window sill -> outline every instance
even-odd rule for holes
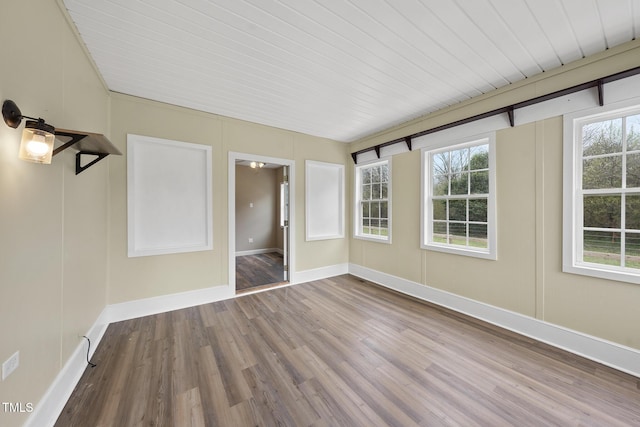
[[[391,243],[391,237],[380,237],[361,235],[355,235],[353,236],[355,239],[369,241],[389,244]]]
[[[422,249],[446,253],[458,255],[478,258],[492,260],[497,260],[497,253],[493,252],[478,250],[469,249],[469,248],[458,247],[447,245],[441,245],[432,243],[420,245]]]
[[[628,270],[620,268],[619,270],[612,270],[599,268],[598,264],[584,263],[571,265],[563,265],[563,272],[568,273],[615,281],[637,284],[640,284],[640,271],[638,272]]]

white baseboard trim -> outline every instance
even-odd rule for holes
[[[355,264],[349,264],[349,273],[383,286],[397,291],[456,311],[551,345],[640,378],[640,351],[612,342],[517,313],[414,282]]]
[[[283,250],[278,248],[266,248],[264,249],[259,249],[243,251],[237,251],[235,254],[236,257],[240,256],[253,255],[275,252],[282,254],[283,254]]]
[[[232,298],[236,296],[229,285],[212,287],[179,293],[160,296],[124,302],[107,306],[105,310],[107,323],[111,323],[156,314]],[[349,273],[349,264],[345,263],[305,271],[295,272],[291,284],[298,284]]]
[[[344,263],[342,264],[338,264],[325,267],[296,272],[295,273],[292,278],[295,284],[305,283],[310,281],[319,280],[340,275],[349,273],[349,263]]]
[[[23,427],[30,427],[53,426],[71,395],[78,382],[86,369],[93,369],[88,367],[86,360],[87,356],[87,348],[88,342],[83,338],[79,338],[80,342],[70,357],[40,400],[34,407],[34,411],[32,412]],[[94,324],[86,334],[91,341],[91,348],[89,354],[89,360],[92,357],[107,328],[109,323],[106,319],[106,307],[99,316]]]
[[[161,313],[232,298],[235,296],[229,285],[223,285],[178,293],[124,302],[110,305],[106,307],[108,322],[111,323]]]

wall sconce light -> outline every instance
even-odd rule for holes
[[[42,119],[22,115],[16,104],[12,100],[7,100],[3,102],[2,113],[5,123],[10,127],[16,129],[21,123],[23,118],[30,119],[26,121],[22,137],[19,153],[19,158],[25,160],[37,163],[50,164],[52,159],[55,137],[55,128],[47,123]]]
[[[253,161],[250,163],[250,167],[255,169],[256,168],[263,168],[265,165],[265,163],[261,162],[257,162]]]
[[[5,122],[8,126],[15,129],[21,124],[23,118],[30,119],[26,121],[21,142],[19,154],[20,159],[43,164],[50,164],[53,156],[71,147],[76,148],[76,174],[80,173],[99,161],[111,154],[121,155],[121,153],[104,135],[95,133],[60,129],[56,129],[40,118],[35,118],[23,115],[15,103],[10,100],[4,100],[2,107],[2,115]],[[81,156],[91,156],[92,160],[83,164]],[[54,149],[55,138],[61,139],[61,145]]]

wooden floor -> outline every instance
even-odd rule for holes
[[[109,327],[92,360],[98,367],[87,369],[58,420],[57,426],[408,426],[640,426],[640,384],[639,379],[507,331],[376,286],[347,275],[113,324]]]
[[[236,291],[242,291],[276,283],[281,283],[284,279],[283,255],[277,252],[271,252],[262,254],[240,256],[236,257]]]

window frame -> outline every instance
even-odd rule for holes
[[[496,150],[495,131],[487,134],[479,135],[423,148],[421,152],[421,181],[422,185],[421,192],[421,224],[420,245],[422,249],[497,261],[497,232],[496,199]],[[487,203],[487,249],[481,248],[475,249],[471,247],[433,241],[433,226],[434,222],[432,205],[433,191],[432,155],[448,151],[452,151],[482,145],[489,145],[488,157],[489,165],[488,172],[489,176],[488,193],[486,197]],[[468,217],[464,222],[469,223]]]
[[[640,98],[633,98],[628,100],[572,113],[563,116],[563,264],[563,272],[631,283],[640,284],[640,269],[594,263],[583,260],[584,247],[583,243],[584,223],[582,176],[583,167],[582,134],[581,128],[586,124],[599,122],[634,115],[640,114]],[[622,184],[618,191],[605,191],[606,194],[640,194],[640,192],[627,191],[626,184]],[[624,226],[625,214],[621,219],[621,230],[627,230]],[[626,156],[626,150],[623,144],[621,156]],[[621,172],[621,179],[625,174],[624,169]]]
[[[391,158],[385,158],[383,159],[376,159],[372,161],[356,164],[354,168],[354,218],[353,237],[357,239],[377,242],[390,244],[392,240],[392,162]],[[362,233],[362,219],[360,206],[361,200],[361,170],[381,165],[386,164],[388,169],[387,202],[387,222],[388,226],[387,236],[384,236]]]

